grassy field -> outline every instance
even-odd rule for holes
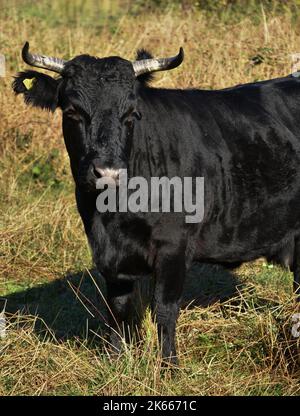
[[[275,2],[185,1],[181,2],[139,1],[133,5],[129,2],[44,0],[35,5],[33,1],[0,1],[0,53],[6,56],[6,78],[0,78],[0,305],[6,303],[7,336],[0,341],[0,395],[300,395],[300,340],[291,336],[292,315],[297,312],[292,296],[292,274],[267,264],[262,260],[244,265],[233,273],[216,266],[196,265],[188,275],[182,310],[178,323],[178,349],[181,367],[174,373],[162,369],[158,358],[155,330],[148,312],[143,325],[144,341],[138,345],[129,345],[118,359],[112,360],[106,352],[104,303],[100,295],[106,291],[103,282],[94,269],[82,225],[76,210],[67,154],[63,146],[60,111],[53,115],[26,107],[20,98],[13,97],[11,87],[12,75],[26,67],[20,56],[21,47],[27,39],[34,51],[66,58],[85,53],[101,56],[118,55],[132,60],[139,47],[149,48],[155,56],[174,55],[181,45],[185,51],[185,61],[179,69],[157,75],[154,82],[157,87],[185,87],[218,88],[285,75],[291,72],[291,53],[300,52],[300,2]]]

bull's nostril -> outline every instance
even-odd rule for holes
[[[92,171],[95,177],[97,178],[101,178],[102,176],[102,169],[99,168],[94,166],[92,169]]]
[[[102,168],[98,167],[93,164],[91,168],[91,171],[93,175],[96,180],[104,178],[108,181],[118,186],[119,184],[119,179],[120,171],[119,169],[107,168]]]

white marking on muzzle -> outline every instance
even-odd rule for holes
[[[106,178],[114,182],[116,186],[119,186],[119,177],[121,169],[103,168],[96,168],[96,170],[100,173],[102,178]]]

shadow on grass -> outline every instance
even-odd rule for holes
[[[81,339],[90,338],[94,331],[104,336],[107,330],[106,320],[105,293],[105,281],[95,269],[94,270],[67,275],[62,278],[21,291],[3,296],[7,301],[6,310],[8,314],[32,315],[38,317],[35,326],[36,333],[43,334],[48,329],[52,332],[56,339],[64,340],[77,338]],[[239,283],[231,271],[218,266],[195,264],[188,274],[183,294],[182,307],[207,306],[219,301],[223,301],[236,295]],[[151,297],[151,281],[142,281],[143,295]]]

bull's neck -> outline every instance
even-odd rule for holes
[[[181,104],[184,100],[185,91],[173,90],[165,90],[145,88],[139,97],[138,104],[138,109],[142,116],[141,120],[136,122],[134,130],[131,155],[129,165],[129,171],[132,176],[141,176],[145,177],[158,176],[176,176],[181,170],[181,160],[183,155],[187,156],[193,149],[193,144],[183,140],[184,132],[183,127],[186,123],[186,116],[190,117],[190,109]]]

